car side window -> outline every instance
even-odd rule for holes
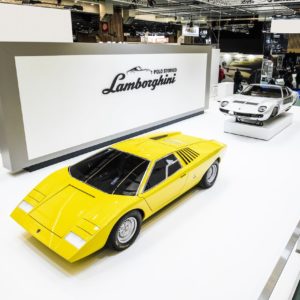
[[[172,154],[172,159],[169,160],[169,164],[167,166],[167,177],[168,177],[172,175],[178,171],[181,167],[180,163],[179,162],[175,156],[173,155]]]
[[[288,96],[288,94],[286,88],[283,88],[283,96],[284,98]]]
[[[146,186],[144,191],[146,191],[157,185],[161,182],[178,171],[181,167],[180,163],[179,162],[176,157],[172,154],[156,162],[152,170],[152,172],[149,178]]]

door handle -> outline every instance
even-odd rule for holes
[[[186,173],[185,173],[181,175],[180,178],[182,178],[186,176]]]

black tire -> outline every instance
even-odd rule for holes
[[[206,172],[202,178],[199,184],[199,186],[203,189],[207,189],[213,186],[217,178],[219,169],[219,162],[216,160],[210,167]],[[211,178],[211,172],[213,172],[213,178]]]
[[[134,210],[124,215],[116,224],[110,234],[107,245],[110,248],[117,251],[121,251],[126,249],[132,245],[136,239],[140,231],[141,226],[142,222],[142,217],[140,212],[136,210]],[[136,227],[134,232],[132,236],[127,240],[123,242],[121,241],[121,237],[120,233],[121,227],[127,220],[127,223],[130,219],[130,222],[136,222]],[[132,220],[134,219],[135,221]]]
[[[274,107],[273,112],[272,110],[271,116],[272,118],[276,116],[278,113],[278,107]]]
[[[260,126],[264,126],[264,125],[263,121],[258,121],[257,125]]]

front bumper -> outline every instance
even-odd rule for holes
[[[264,114],[260,114],[246,113],[233,111],[227,110],[229,109],[220,108],[220,111],[224,113],[225,114],[232,116],[238,117],[242,119],[256,120],[263,121],[268,119],[268,117]]]
[[[49,248],[65,259],[70,262],[77,260],[75,258],[79,250],[75,247],[46,228],[33,219],[32,217],[19,208],[18,207],[12,212],[11,216],[15,221],[25,229],[33,236]]]

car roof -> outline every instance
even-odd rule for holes
[[[118,150],[133,154],[137,156],[142,157],[148,160],[156,160],[165,156],[173,152],[199,142],[206,142],[207,140],[186,135],[185,135],[180,132],[171,132],[167,133],[160,133],[148,135],[127,140],[114,144],[112,147]]]

